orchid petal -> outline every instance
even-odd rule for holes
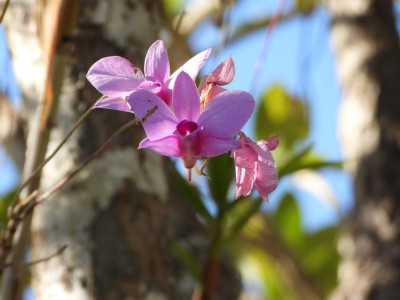
[[[116,96],[123,96],[127,95],[137,88],[142,81],[144,80],[143,75],[140,70],[132,65],[127,59],[117,56],[112,56],[101,59],[92,65],[87,74],[87,78],[96,89],[103,94],[111,97]]]
[[[267,197],[269,193],[270,193],[276,189],[278,183],[279,177],[278,177],[276,169],[274,165],[264,164],[259,164],[258,169],[257,176],[255,181],[254,186],[262,198],[267,201],[268,199]]]
[[[173,109],[176,116],[179,121],[186,120],[196,122],[199,116],[200,112],[200,98],[195,84],[189,75],[184,72],[182,72],[177,76],[175,88],[173,89],[172,100]]]
[[[236,194],[236,198],[238,198],[242,195],[243,196],[247,196],[250,194],[254,184],[255,178],[255,173],[254,169],[245,169],[236,167],[235,169],[236,173],[236,189],[237,187]]]
[[[178,122],[171,110],[162,99],[147,90],[142,89],[134,92],[128,98],[128,102],[139,119],[144,119],[143,126],[148,138],[153,141],[161,139],[173,133],[176,129]]]
[[[204,157],[212,157],[217,156],[226,152],[230,151],[238,146],[237,142],[235,140],[231,139],[221,139],[210,136],[204,136],[201,140],[201,144],[199,154],[197,155]]]
[[[192,79],[193,80],[195,80],[200,70],[201,69],[211,53],[211,49],[208,49],[196,55],[189,60],[172,74],[168,82],[168,88],[172,89],[175,83],[175,81],[177,77],[182,71],[187,73]]]
[[[276,149],[276,148],[279,144],[279,136],[273,136],[268,138],[257,142],[257,143],[261,148],[263,144],[267,149],[271,151]]]
[[[209,135],[220,138],[231,138],[238,133],[250,117],[254,110],[255,106],[255,101],[249,93],[241,91],[227,91],[217,95],[204,110],[197,121],[198,125]]]
[[[241,195],[248,195],[253,187],[254,186],[262,198],[266,201],[268,201],[268,194],[272,192],[277,186],[279,180],[274,160],[267,144],[269,141],[271,147],[277,146],[278,139],[274,137],[256,142],[253,141],[242,133],[238,141],[239,148],[233,151],[232,154],[236,169],[236,175],[237,197]]]
[[[202,90],[201,97],[200,96],[201,105],[201,109],[204,110],[204,109],[213,99],[217,95],[223,92],[227,91],[227,90],[218,86],[213,84],[209,84],[207,88]]]
[[[146,148],[151,150],[157,153],[162,155],[169,156],[177,157],[181,155],[179,145],[179,137],[174,135],[170,135],[162,139],[154,141],[152,141],[148,138],[146,138],[140,142],[139,146],[139,150],[141,148]]]
[[[257,160],[257,154],[254,152],[252,148],[248,147],[243,147],[245,148],[240,148],[235,150],[234,153],[234,162],[235,166],[248,169],[250,168],[254,168]]]
[[[147,80],[156,81],[163,83],[167,80],[170,74],[170,68],[167,50],[166,49],[162,41],[159,40],[152,44],[147,53],[145,59],[144,67],[145,73]]]
[[[267,146],[264,142],[265,141],[260,141],[256,143],[254,142],[248,144],[258,156],[258,161],[260,161],[264,163],[268,163],[274,166],[275,166],[275,163],[271,152]]]
[[[219,65],[216,68],[209,76],[207,79],[207,83],[212,83],[218,85],[225,85],[231,83],[235,74],[235,65],[230,55],[228,58]]]
[[[114,110],[130,112],[132,113],[132,109],[129,106],[123,99],[122,97],[116,97],[112,98],[106,97],[107,98],[102,98],[95,103],[93,107],[94,108],[99,108],[110,109]]]

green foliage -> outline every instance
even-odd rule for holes
[[[309,123],[307,111],[307,107],[304,102],[293,96],[289,95],[281,85],[273,85],[263,95],[259,106],[256,113],[256,136],[258,140],[274,135],[279,134],[281,146],[286,147],[291,147],[295,142],[303,139],[307,136],[309,129]]]
[[[337,281],[337,269],[339,261],[339,255],[336,248],[336,238],[338,234],[338,226],[331,226],[312,233],[307,234],[304,239],[304,246],[301,252],[301,260],[304,267],[316,283],[319,288],[326,294],[330,293],[336,285]]]
[[[203,217],[209,222],[212,223],[214,219],[210,212],[208,210],[203,201],[198,189],[194,186],[189,183],[186,178],[184,178],[180,175],[178,171],[174,170],[173,173],[173,178],[174,182],[177,187],[183,194],[185,199],[191,204],[195,211]]]
[[[196,259],[192,254],[187,248],[177,241],[173,241],[171,244],[171,250],[173,253],[189,272],[193,278],[197,280],[199,283],[201,276],[201,268],[198,261]]]
[[[293,195],[287,194],[282,198],[278,207],[274,213],[268,214],[259,211],[248,221],[235,245],[237,260],[246,267],[255,268],[260,280],[264,283],[264,291],[266,299],[299,299],[299,291],[313,290],[315,295],[327,296],[336,285],[336,274],[339,257],[335,247],[335,238],[338,232],[337,226],[322,229],[311,233],[304,230],[301,225],[301,212]],[[298,286],[307,284],[307,288]]]
[[[164,0],[163,3],[163,9],[165,14],[168,18],[172,18],[181,13],[182,13],[183,1],[181,0]]]
[[[230,186],[234,177],[234,167],[232,159],[228,153],[212,158],[209,162],[207,166],[207,174],[210,178],[208,184],[211,195],[218,207],[224,207],[228,200],[227,198]]]
[[[287,287],[282,279],[279,264],[277,264],[274,257],[269,255],[264,249],[260,248],[256,248],[248,254],[253,256],[259,268],[259,272],[263,283],[263,292],[265,299],[278,300],[284,299],[287,300],[296,300],[298,299]]]
[[[303,149],[293,154],[287,154],[286,160],[281,162],[278,166],[278,172],[281,177],[295,173],[297,171],[304,169],[318,169],[326,167],[342,168],[342,162],[330,161],[326,161],[320,156],[314,153],[312,145],[309,145]],[[289,150],[285,152],[290,152]]]
[[[334,287],[336,283],[336,273],[338,261],[338,255],[334,244],[338,229],[337,227],[325,228],[312,233],[305,231],[301,225],[301,212],[293,195],[287,194],[282,197],[278,207],[274,213],[268,214],[258,211],[261,199],[255,201],[250,198],[245,198],[230,211],[229,216],[231,220],[229,228],[236,228],[235,234],[241,233],[231,249],[235,249],[237,259],[241,265],[251,269],[256,268],[255,276],[264,283],[263,287],[266,299],[298,299],[299,285],[307,283],[307,289],[314,290],[315,294],[325,297]],[[294,282],[302,277],[303,282]]]
[[[224,246],[229,245],[237,235],[241,232],[243,228],[254,215],[258,213],[263,202],[262,198],[255,200],[246,197],[236,201],[236,203],[240,203],[230,209],[226,217],[227,221],[224,239],[221,241],[221,245]]]
[[[293,195],[287,192],[282,198],[278,207],[276,211],[272,216],[275,224],[278,229],[283,240],[287,242],[289,246],[294,248],[298,247],[302,242],[302,236],[303,234],[301,226],[301,213],[296,201]]]
[[[312,12],[316,7],[318,5],[322,3],[322,1],[320,0],[296,0],[295,4],[295,8],[298,12],[307,14]]]
[[[279,206],[276,211],[272,216],[272,218],[281,238],[297,259],[306,276],[312,279],[316,286],[326,295],[336,286],[336,275],[339,258],[335,245],[336,237],[338,233],[338,226],[334,226],[321,229],[315,232],[307,232],[301,226],[301,213],[296,202],[292,194],[286,194],[282,199]]]
[[[4,227],[7,224],[8,220],[8,215],[7,217],[8,209],[9,205],[14,197],[16,192],[16,190],[13,190],[0,198],[0,227]]]

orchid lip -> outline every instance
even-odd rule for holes
[[[186,136],[192,133],[196,130],[198,129],[198,124],[192,121],[184,120],[177,125],[177,130],[181,136]]]

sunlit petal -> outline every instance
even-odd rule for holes
[[[150,140],[158,140],[170,135],[176,130],[178,122],[170,109],[161,98],[146,90],[137,90],[128,97],[128,101],[139,119],[144,119],[143,126],[147,135]]]
[[[144,68],[146,77],[147,80],[154,81],[158,81],[164,83],[168,78],[170,74],[170,68],[167,50],[166,49],[162,41],[159,40],[154,43],[150,47],[145,58]]]

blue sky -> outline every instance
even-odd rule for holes
[[[12,68],[9,51],[7,46],[5,33],[2,27],[0,25],[0,91],[7,95],[12,102],[15,106],[21,105],[22,98],[13,73]],[[12,189],[15,185],[18,179],[18,173],[15,167],[12,162],[7,156],[3,150],[0,145],[0,195],[6,193]]]

